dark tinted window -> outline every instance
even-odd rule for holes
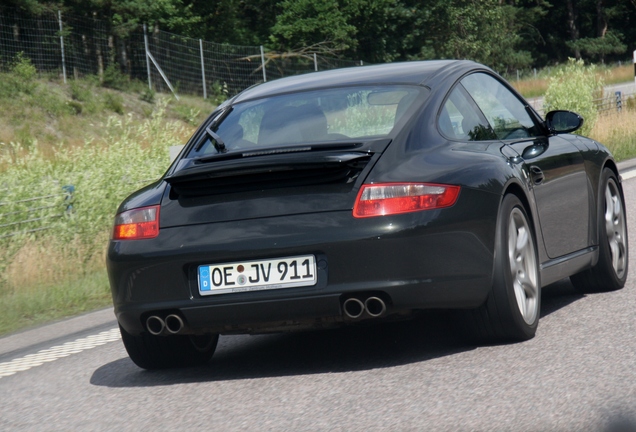
[[[472,141],[491,140],[498,139],[492,128],[468,94],[464,88],[460,85],[455,87],[446,101],[440,114],[439,121],[439,129],[445,136],[451,139]]]
[[[516,139],[539,136],[540,132],[525,108],[525,104],[520,100],[500,82],[492,76],[482,73],[475,73],[464,78],[461,82],[486,118],[499,139]]]
[[[269,147],[290,146],[309,143],[337,142],[350,139],[378,138],[391,135],[395,127],[419,95],[427,90],[419,86],[367,86],[327,89],[315,91],[289,94],[239,103],[233,106],[228,114],[219,116],[223,120],[212,124],[212,131],[222,139],[228,151]],[[206,135],[201,138],[203,142],[190,153],[190,157],[217,152],[209,137]]]

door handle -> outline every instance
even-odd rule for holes
[[[544,174],[542,170],[538,167],[533,165],[534,166],[530,166],[530,170],[532,179],[535,185],[541,184],[543,182],[544,178]]]

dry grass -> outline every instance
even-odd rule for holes
[[[102,249],[107,241],[108,235],[105,233],[96,237],[93,244],[88,246],[77,239],[67,244],[53,244],[50,238],[26,241],[11,259],[5,271],[5,283],[0,286],[5,293],[0,292],[0,296],[16,292],[37,291],[43,285],[49,285],[61,283],[68,280],[70,275],[76,275],[96,271],[103,271],[105,258],[103,254],[90,253],[97,248]]]
[[[518,81],[514,80],[510,81],[511,85],[526,98],[540,97],[546,93],[549,83],[549,78],[544,76],[542,77],[523,79]],[[597,76],[603,80],[604,84],[614,84],[628,82],[634,80],[634,75],[633,64],[618,67],[606,68],[601,68],[597,69]],[[546,75],[544,70],[541,75]]]
[[[629,110],[625,109],[620,113],[615,111],[599,116],[595,125],[590,134],[591,137],[607,146],[614,155],[617,161],[636,157],[636,110]]]
[[[634,68],[632,64],[624,65],[619,67],[615,67],[608,70],[603,75],[604,82],[607,84],[612,84],[628,82],[634,80]]]
[[[549,82],[548,78],[539,78],[535,79],[534,78],[530,79],[527,79],[516,81],[511,82],[514,88],[525,97],[528,98],[537,97],[543,95],[547,90]]]

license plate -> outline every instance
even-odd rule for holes
[[[198,272],[199,294],[204,295],[210,295],[250,291],[267,290],[315,285],[317,281],[315,257],[310,255],[276,259],[207,265],[198,266]]]

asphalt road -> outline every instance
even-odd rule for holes
[[[631,259],[631,274],[624,289],[613,293],[578,295],[566,279],[543,290],[542,317],[536,338],[525,343],[477,347],[461,341],[447,316],[433,311],[414,321],[372,327],[305,333],[256,336],[223,336],[213,360],[205,367],[171,371],[150,372],[139,369],[128,358],[118,336],[110,309],[0,339],[0,430],[110,430],[325,431],[489,430],[501,431],[636,431],[636,295],[636,267]],[[624,171],[630,232],[636,233],[636,186],[636,171]]]

